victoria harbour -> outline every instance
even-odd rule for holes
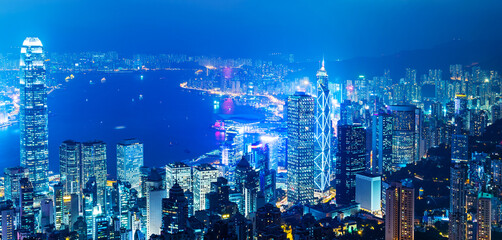
[[[158,167],[174,161],[180,161],[194,158],[217,147],[217,132],[211,127],[217,117],[214,110],[214,100],[219,101],[219,97],[212,96],[196,90],[187,90],[180,88],[179,84],[193,75],[193,71],[166,71],[142,73],[138,72],[128,73],[99,73],[77,74],[69,82],[64,81],[65,75],[60,74],[56,75],[56,81],[61,81],[61,87],[48,94],[49,113],[49,135],[50,169],[55,172],[59,172],[59,144],[65,140],[70,139],[78,141],[102,140],[108,143],[108,152],[109,166],[115,166],[115,144],[121,140],[136,137],[145,142],[145,165]],[[0,159],[7,159],[0,162],[2,168],[17,166],[19,159],[19,129],[16,124],[0,130],[0,142],[4,145],[0,149]]]

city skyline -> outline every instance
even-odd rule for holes
[[[7,240],[41,240],[58,239],[81,240],[304,240],[465,240],[502,239],[502,48],[502,35],[498,21],[502,3],[489,0],[483,2],[453,1],[294,1],[155,1],[144,3],[128,0],[119,3],[104,1],[72,2],[53,0],[44,3],[28,0],[22,3],[0,2],[0,31],[6,35],[0,41],[0,236]]]

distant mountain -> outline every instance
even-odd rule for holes
[[[438,68],[443,70],[443,77],[447,77],[449,73],[449,65],[454,64],[461,64],[467,68],[479,64],[482,69],[502,71],[502,40],[490,41],[470,41],[454,40],[429,49],[424,49],[408,51],[403,51],[395,54],[378,57],[363,57],[334,62],[327,62],[326,67],[329,74],[334,77],[339,77],[342,79],[353,79],[359,75],[366,75],[370,77],[383,75],[384,69],[389,69],[392,79],[398,79],[404,77],[405,68],[412,68],[417,69],[417,77],[425,73],[429,69],[436,69]]]

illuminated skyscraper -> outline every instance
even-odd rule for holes
[[[17,207],[19,203],[18,198],[19,198],[20,190],[20,180],[23,178],[28,178],[28,169],[21,167],[14,167],[12,168],[6,168],[4,171],[4,192],[5,200],[12,200],[14,207]]]
[[[96,181],[97,185],[97,203],[103,207],[105,202],[105,192],[107,177],[107,167],[106,148],[106,144],[101,141],[91,141],[82,143],[82,180],[85,185],[90,179],[94,177]]]
[[[385,240],[414,240],[414,188],[403,187],[401,183],[392,183],[392,186],[386,190],[386,200],[385,231]]]
[[[9,200],[1,202],[0,201],[0,205],[1,229],[1,239],[4,240],[14,240],[16,239],[15,232],[15,226],[16,210],[14,206],[13,205],[13,201]]]
[[[64,193],[69,194],[80,193],[83,184],[80,178],[81,176],[81,158],[80,143],[70,140],[66,140],[60,145],[59,149],[60,167],[61,181],[64,186]]]
[[[302,92],[297,92],[295,95],[289,96],[287,103],[287,111],[288,145],[287,149],[288,179],[287,188],[288,202],[291,204],[305,204],[310,203],[314,197],[314,131],[315,123],[314,110],[314,98]]]
[[[132,188],[136,189],[138,192],[140,189],[140,168],[144,165],[143,156],[143,143],[136,139],[127,139],[117,144],[117,174],[118,180],[125,182],[129,182]]]
[[[20,206],[19,205],[20,211],[21,225],[20,227],[21,231],[29,234],[35,232],[35,223],[34,202],[34,189],[32,183],[26,178],[20,179],[20,200],[19,198]]]
[[[315,191],[324,192],[330,187],[331,163],[331,140],[332,130],[330,106],[331,102],[330,92],[328,88],[328,76],[324,66],[324,59],[322,62],[322,66],[317,73],[317,92],[315,114],[315,144],[314,173]]]
[[[211,188],[211,183],[217,181],[218,174],[218,170],[212,166],[208,164],[202,164],[202,165],[194,167],[194,183],[193,187],[194,199],[194,210],[197,211],[206,209],[206,194],[210,192]]]
[[[477,221],[478,226],[477,227],[477,239],[480,240],[491,240],[491,232],[492,212],[492,205],[491,207],[492,199],[491,201],[492,195],[490,194],[484,193],[480,193],[478,197]]]
[[[381,112],[372,116],[372,146],[371,165],[371,172],[377,175],[381,175],[391,170],[392,160],[392,147],[393,125],[392,116],[385,113]]]
[[[394,105],[386,107],[393,120],[392,151],[392,166],[395,170],[417,161],[419,158],[420,118],[420,109],[412,105]]]
[[[41,41],[37,38],[26,38],[21,49],[20,75],[20,153],[21,165],[29,170],[29,179],[33,186],[35,195],[44,194],[48,193],[49,189],[49,184],[47,175],[49,162],[48,155],[48,117],[47,100],[46,79],[43,48]]]
[[[192,191],[192,168],[184,163],[180,162],[177,162],[173,163],[167,164],[166,169],[166,189],[171,189],[175,184],[176,183],[185,191]]]
[[[449,224],[449,239],[456,240],[467,239],[467,202],[466,204],[467,186],[468,177],[467,171],[467,167],[465,162],[461,162],[453,165],[450,170],[450,201]]]
[[[350,204],[356,201],[355,200],[356,174],[363,173],[366,168],[365,164],[366,160],[366,131],[361,125],[338,125],[338,148],[336,166],[336,200],[337,204]]]

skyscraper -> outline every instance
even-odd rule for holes
[[[143,143],[136,139],[127,139],[117,144],[117,174],[118,180],[125,182],[129,182],[132,188],[136,189],[138,192],[140,189],[140,167],[144,165],[143,158]]]
[[[14,207],[17,207],[19,203],[20,185],[20,180],[23,178],[28,178],[29,172],[28,174],[28,169],[21,167],[15,167],[11,168],[6,168],[4,171],[4,177],[5,175],[4,184],[4,188],[5,200],[12,200]]]
[[[336,194],[337,192],[336,200],[337,204],[349,204],[355,202],[355,196],[356,174],[365,172],[366,166],[365,168],[366,156],[366,131],[361,125],[338,125],[338,146],[336,166]]]
[[[401,183],[392,183],[391,187],[386,190],[386,204],[385,227],[385,240],[414,240],[414,188],[403,187]]]
[[[82,176],[81,178],[84,185],[93,177],[95,178],[97,185],[97,203],[103,207],[105,206],[105,192],[107,177],[107,170],[106,145],[104,142],[95,140],[97,141],[86,142],[82,143]]]
[[[484,193],[480,193],[478,197],[477,221],[478,226],[477,233],[477,239],[480,240],[491,240],[491,230],[492,214],[492,210],[491,201],[492,195],[490,194]]]
[[[162,223],[162,230],[168,234],[176,234],[185,231],[188,219],[188,202],[184,194],[184,191],[178,183],[175,183],[169,190],[169,197],[162,200],[162,210],[163,214]]]
[[[331,137],[332,133],[331,114],[330,108],[331,102],[330,92],[328,88],[328,76],[324,66],[324,59],[322,62],[322,66],[317,73],[317,92],[315,114],[315,142],[314,175],[315,191],[324,192],[330,187],[331,165]]]
[[[450,201],[449,224],[449,239],[456,240],[467,239],[467,202],[466,204],[467,188],[466,183],[468,180],[467,171],[467,167],[465,162],[461,162],[453,165],[450,170]]]
[[[179,184],[181,188],[185,191],[192,191],[192,168],[184,163],[180,162],[177,162],[173,163],[167,164],[166,169],[166,189],[171,189],[174,185],[175,183]]]
[[[48,193],[49,189],[49,183],[47,173],[49,169],[48,148],[48,117],[47,100],[46,79],[43,48],[41,41],[38,38],[30,37],[24,40],[21,50],[20,73],[20,107],[19,111],[20,121],[20,157],[22,166],[28,168],[30,181],[33,185],[35,195],[44,194]]]
[[[218,174],[218,170],[212,166],[208,164],[203,164],[198,166],[194,167],[194,183],[193,187],[194,199],[194,210],[197,211],[206,209],[206,194],[210,192],[211,188],[211,183],[217,181]]]
[[[287,150],[288,178],[287,188],[288,200],[289,204],[306,204],[312,201],[314,197],[314,129],[315,125],[314,110],[314,98],[302,92],[297,92],[295,95],[289,96],[287,103],[287,110],[288,144]]]
[[[35,232],[35,223],[34,202],[34,189],[32,184],[27,177],[20,180],[20,207],[19,205],[20,211],[21,225],[20,227],[21,231],[29,234]]]
[[[392,168],[396,170],[409,164],[415,162],[419,159],[419,140],[420,133],[419,129],[420,119],[420,109],[419,109],[412,105],[394,105],[386,107],[393,120],[392,153]]]
[[[393,127],[392,116],[383,112],[381,112],[372,116],[372,145],[371,168],[371,172],[377,175],[381,175],[391,170],[392,160],[392,139]]]
[[[16,239],[15,232],[15,223],[14,225],[16,214],[16,210],[13,204],[13,201],[9,200],[1,202],[0,201],[1,229],[1,234],[2,240],[12,240]]]
[[[59,150],[60,167],[61,181],[64,186],[64,194],[72,194],[79,193],[82,187],[81,174],[81,158],[80,143],[70,140],[66,140],[60,145]]]

